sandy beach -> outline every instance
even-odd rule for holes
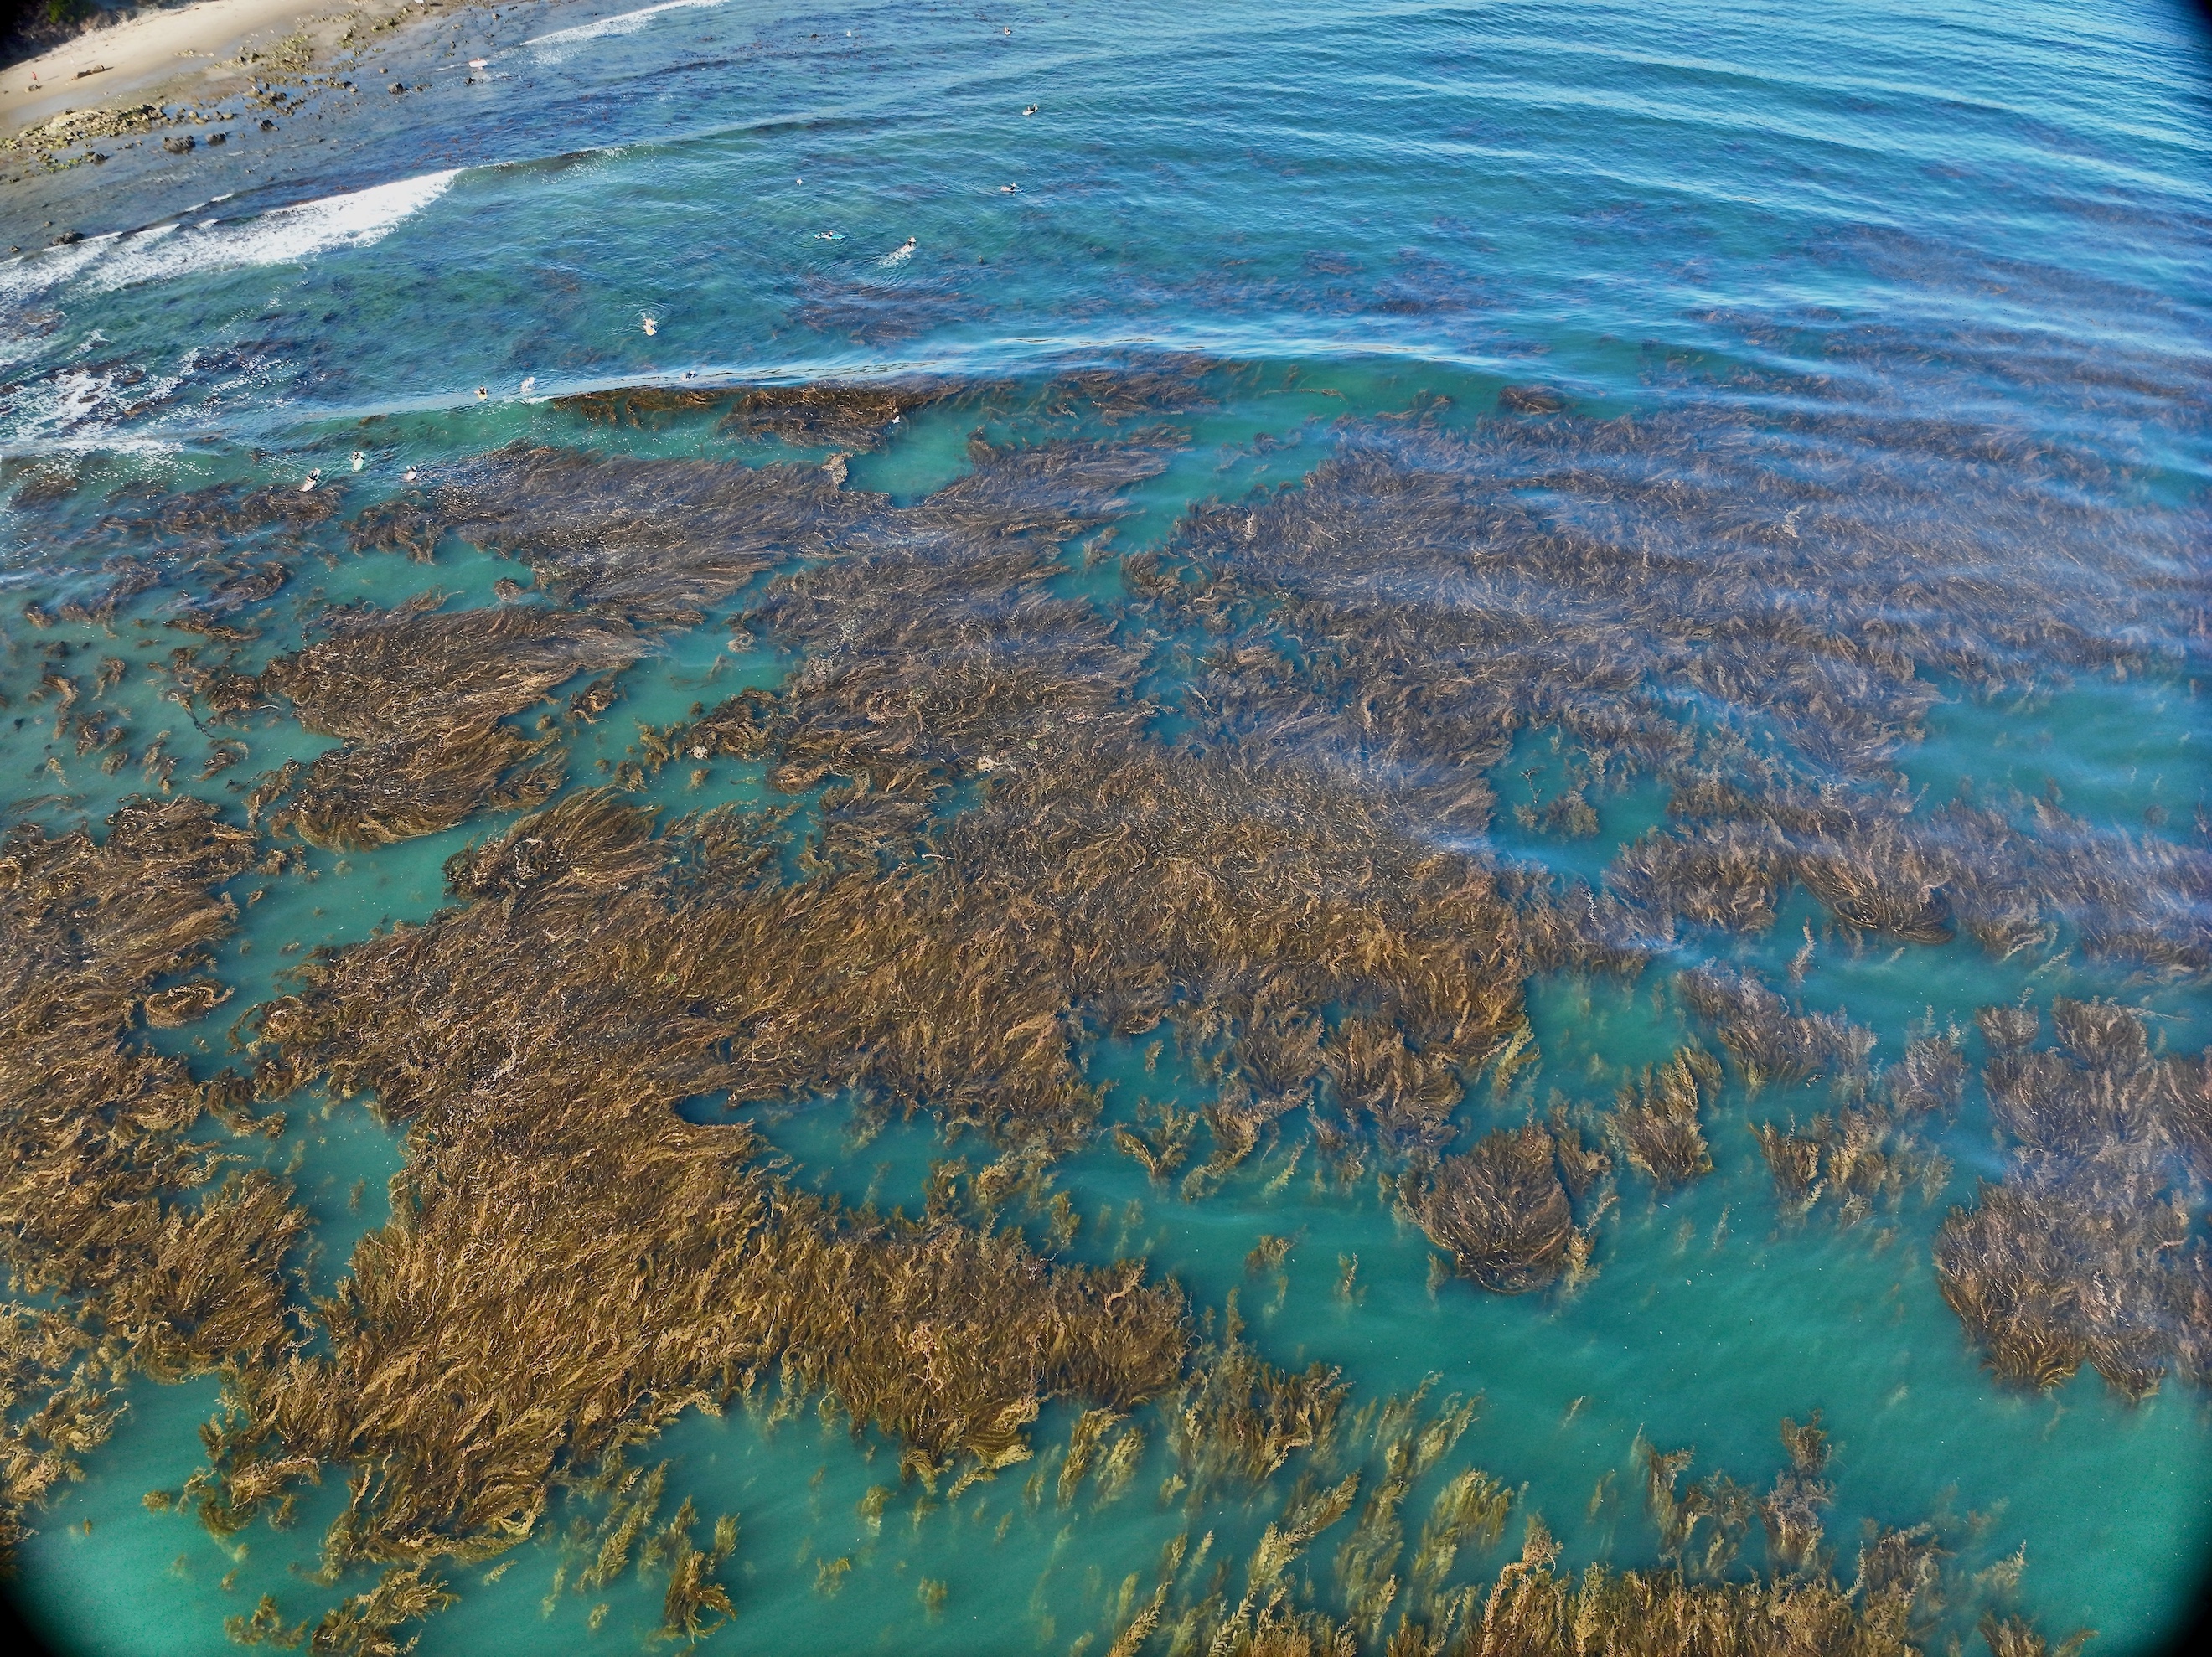
[[[322,58],[350,31],[358,35],[403,15],[433,15],[453,9],[436,0],[198,0],[195,4],[139,16],[86,35],[0,72],[0,138],[73,112],[138,103],[221,95],[251,81],[253,67],[240,61],[244,53],[267,49],[294,34],[306,34]]]

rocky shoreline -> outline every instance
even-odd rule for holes
[[[91,87],[106,94],[94,101],[76,92],[74,65],[84,46],[0,74],[0,258],[80,240],[141,223],[145,207],[124,207],[143,185],[178,173],[179,160],[187,170],[178,180],[205,199],[237,191],[268,164],[292,169],[264,147],[298,148],[292,129],[318,143],[357,124],[368,94],[420,94],[447,84],[429,74],[450,67],[453,53],[492,52],[501,37],[535,25],[543,0],[530,0],[527,25],[515,0],[352,0],[314,15],[296,0],[203,0],[180,12],[155,14],[143,24],[172,31],[193,23],[192,50],[150,59],[143,37],[133,58],[106,45],[137,24],[102,31]],[[55,176],[112,162],[124,167],[91,192]],[[239,158],[202,179],[198,174],[209,152]],[[25,124],[33,71],[40,73],[37,118]],[[97,222],[101,206],[133,215],[122,222]]]
[[[109,159],[99,146],[106,139],[143,140],[160,131],[244,121],[276,124],[307,112],[325,112],[333,98],[357,91],[351,72],[402,39],[433,24],[494,9],[439,0],[202,0],[188,8],[139,13],[126,21],[85,33],[0,74],[1,183]]]

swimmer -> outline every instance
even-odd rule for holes
[[[489,393],[488,386],[479,385],[475,392],[478,401],[488,400]]]
[[[403,481],[410,483],[417,480],[419,468],[410,467],[404,471]]]
[[[881,263],[885,265],[898,264],[911,257],[918,245],[917,238],[910,237],[901,246],[884,257]]]
[[[647,314],[642,319],[643,331],[649,337],[656,335],[658,325],[657,319]]]
[[[354,472],[359,472],[365,465],[367,456],[364,451],[356,450],[351,452],[351,468]]]
[[[520,385],[520,395],[527,398],[534,390],[536,383],[534,375],[526,377]]]

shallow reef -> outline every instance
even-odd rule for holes
[[[372,501],[343,488],[117,491],[89,530],[99,571],[23,605],[5,650],[48,741],[40,786],[0,847],[0,1232],[14,1297],[0,1313],[0,1549],[110,1432],[127,1376],[222,1375],[203,1468],[162,1497],[228,1537],[329,1478],[348,1495],[321,1538],[324,1588],[366,1567],[385,1574],[305,1623],[264,1599],[235,1638],[374,1653],[453,1600],[451,1570],[543,1534],[557,1502],[598,1503],[578,1581],[664,1584],[663,1636],[695,1642],[730,1615],[735,1519],[712,1527],[637,1457],[681,1415],[772,1398],[896,1447],[900,1481],[952,1496],[1036,1457],[1043,1411],[1073,1411],[1057,1490],[1112,1501],[1156,1442],[1188,1524],[1099,1634],[1102,1651],[1237,1654],[1918,1653],[1976,1620],[1995,1657],[2041,1657],[2045,1642],[1926,1524],[1869,1534],[1847,1586],[1823,1537],[1828,1449],[1820,1424],[1784,1423],[1784,1466],[1760,1491],[1641,1445],[1654,1564],[1569,1566],[1540,1514],[1488,1581],[1465,1572],[1526,1502],[1471,1464],[1405,1510],[1474,1419],[1468,1400],[1356,1399],[1329,1363],[1283,1365],[1142,1252],[1085,1258],[1066,1169],[1117,1146],[1163,1194],[1200,1205],[1294,1142],[1315,1147],[1315,1190],[1370,1186],[1437,1251],[1440,1320],[1485,1294],[1556,1304],[1602,1270],[1623,1199],[1662,1204],[1735,1156],[1764,1157],[1780,1248],[1818,1211],[1846,1226],[1952,1192],[1957,1125],[1985,1110],[2002,1165],[1927,1229],[1940,1290],[1997,1385],[2048,1389],[2089,1365],[2125,1398],[2212,1384],[2212,1059],[2166,1048],[2135,993],[2212,972],[2212,847],[2165,819],[2130,827],[1996,787],[1929,804],[1905,770],[1936,707],[2021,702],[2093,677],[2181,680],[2200,666],[2206,593],[2189,512],[2118,513],[2069,486],[2069,458],[1934,422],[1881,429],[1811,396],[1763,426],[1688,400],[1604,418],[1538,385],[1302,427],[1297,480],[1200,501],[1140,545],[1116,539],[1253,369],[1171,357],[1070,371],[1036,385],[943,380],[598,392],[557,405],[578,431],[702,434],[693,456],[532,441],[457,459]],[[265,889],[465,825],[428,912],[308,951],[245,998],[215,956]],[[404,1136],[390,1216],[312,1293],[309,1215],[287,1179],[243,1153],[322,1094]],[[1816,955],[1964,950],[1986,972],[2075,956],[2112,986],[1879,1029],[1805,989]],[[870,1132],[918,1117],[976,1160],[939,1160],[914,1212],[810,1187],[760,1123],[833,1105]],[[1552,1065],[1531,1022],[1530,985],[1564,974],[1651,990],[1680,1026],[1662,1055],[1608,1071]],[[908,422],[973,421],[957,476],[900,497],[854,479]],[[768,666],[635,726],[617,765],[604,740],[641,677],[683,650],[695,689],[740,659]],[[494,592],[331,599],[337,571],[498,560]],[[1196,1081],[1195,1101],[1119,1104],[1099,1053],[1145,1044]],[[62,827],[70,787],[137,762],[144,790]],[[1549,738],[1548,795],[1501,810],[1499,769]],[[1273,1513],[1247,1560],[1212,1554],[1215,1503]],[[1664,797],[1655,822],[1613,833],[1633,788]],[[189,740],[121,707],[155,689]],[[60,513],[72,495],[32,478],[17,506]],[[1768,945],[1802,925],[1786,993]],[[1267,1236],[1249,1273],[1279,1269],[1295,1240]]]

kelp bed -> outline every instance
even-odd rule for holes
[[[605,393],[558,410],[575,428],[696,428],[702,458],[521,444],[432,468],[419,486],[358,502],[340,483],[114,495],[82,541],[100,560],[6,621],[17,745],[44,744],[0,858],[0,971],[9,974],[0,1175],[10,1279],[0,1543],[13,1546],[111,1430],[127,1376],[220,1375],[223,1402],[180,1502],[226,1537],[331,1480],[347,1496],[320,1541],[327,1613],[294,1623],[274,1599],[232,1622],[242,1642],[392,1652],[453,1599],[452,1567],[499,1557],[578,1505],[579,1593],[635,1569],[665,1587],[661,1635],[694,1642],[731,1617],[734,1520],[711,1526],[631,1458],[688,1410],[814,1405],[895,1449],[901,1483],[952,1496],[1032,1460],[1043,1406],[1076,1411],[1057,1488],[1113,1499],[1156,1442],[1188,1526],[1114,1604],[1101,1650],[1219,1654],[1923,1650],[1978,1623],[1996,1657],[2043,1652],[1999,1570],[1962,1575],[1936,1526],[1871,1531],[1850,1565],[1824,1539],[1826,1438],[1794,1423],[1764,1492],[1644,1445],[1647,1563],[1571,1570],[1540,1514],[1486,1583],[1466,1569],[1526,1502],[1477,1466],[1445,1478],[1425,1518],[1401,1511],[1474,1417],[1468,1401],[1356,1400],[1328,1363],[1279,1368],[1141,1255],[1084,1263],[1068,1159],[1125,1153],[1167,1200],[1202,1205],[1283,1146],[1312,1147],[1318,1189],[1379,1186],[1464,1295],[1570,1296],[1603,1268],[1621,1203],[1657,1203],[1754,1148],[1771,1171],[1777,1248],[1817,1212],[1843,1225],[1955,1197],[1929,1241],[1942,1294],[1998,1387],[2050,1389],[2088,1365],[2127,1399],[2212,1384],[2212,1057],[2167,1050],[2143,992],[2197,993],[2212,963],[2212,847],[2185,800],[2127,827],[1994,789],[1931,803],[1904,768],[1940,705],[2016,705],[2097,677],[2195,686],[2208,598],[2189,513],[2103,507],[2081,458],[1921,418],[1893,428],[1820,404],[1756,427],[1687,395],[1605,419],[1540,386],[1299,428],[1299,479],[1201,502],[1141,547],[1118,537],[1205,411],[1254,391],[1258,370],[1170,359],[1051,381]],[[465,827],[436,913],[301,956],[269,995],[237,1001],[213,954],[248,907],[312,865]],[[307,1292],[308,1214],[251,1149],[323,1090],[404,1133],[391,1207],[326,1294]],[[1807,1003],[1806,975],[1822,954],[1960,947],[1996,967],[2073,961],[2102,992],[2014,998],[1884,1031]],[[864,1128],[919,1116],[956,1140],[914,1213],[811,1190],[746,1113],[845,1100]],[[1607,1087],[1545,1066],[1527,988],[1559,974],[1653,985],[1687,1023],[1677,1048]],[[706,628],[775,671],[636,738],[599,776],[570,761],[654,659]],[[301,582],[370,560],[451,565],[469,547],[506,561],[483,602],[332,603]],[[971,424],[962,475],[903,504],[851,478],[904,421]],[[1204,1096],[1119,1111],[1093,1058],[1115,1042],[1171,1047]],[[1663,791],[1664,820],[1579,873],[1571,854],[1632,789]],[[1953,1176],[1960,1123],[1986,1116],[2005,1150],[1971,1192]],[[1784,989],[1755,950],[1802,901],[1815,907]],[[1548,741],[1551,793],[1500,804],[1501,767]],[[99,823],[64,822],[94,770],[139,789]],[[89,484],[42,472],[17,480],[19,509],[60,513]],[[1273,1515],[1237,1564],[1209,1527],[1219,1505]],[[149,702],[204,756],[187,774]],[[1278,1268],[1294,1240],[1265,1237],[1251,1275]]]

